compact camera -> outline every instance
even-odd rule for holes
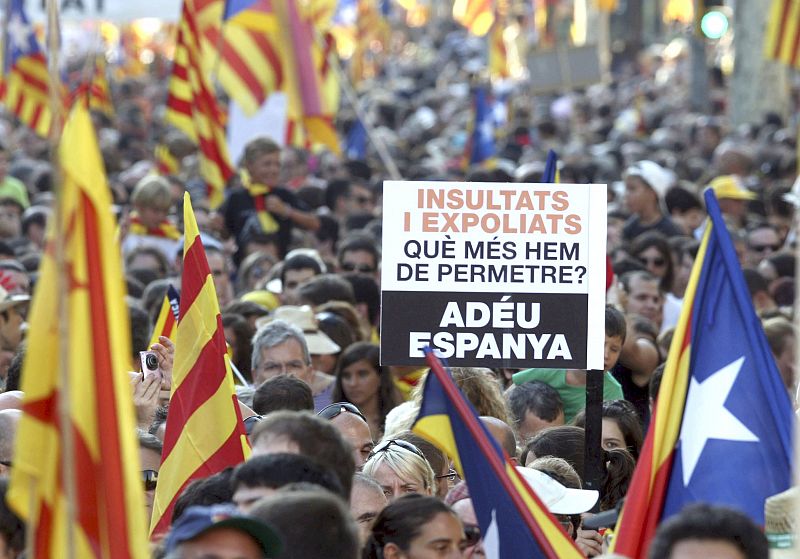
[[[158,357],[156,353],[152,351],[142,351],[140,354],[141,370],[143,373],[143,379],[149,376],[159,374]]]

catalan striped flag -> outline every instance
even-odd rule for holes
[[[159,337],[164,336],[174,341],[176,332],[179,315],[180,296],[176,289],[170,284],[168,287],[154,327],[150,342],[150,346],[159,342]]]
[[[102,113],[112,119],[115,115],[108,79],[106,62],[104,56],[97,56],[95,61],[94,70],[91,82],[89,86],[89,107]]]
[[[658,524],[692,502],[703,502],[735,508],[746,514],[757,524],[764,525],[764,503],[766,498],[790,487],[792,479],[792,428],[794,421],[792,407],[751,300],[735,251],[713,191],[709,189],[705,195],[709,221],[687,288],[682,311],[671,346],[652,420],[618,525],[614,551],[627,557],[644,558]]]
[[[494,79],[502,79],[510,77],[508,50],[504,39],[505,25],[505,19],[498,14],[495,18],[490,30],[489,39],[489,48],[488,63],[490,76]]]
[[[4,48],[4,63],[3,68],[5,92],[3,102],[7,109],[41,137],[47,138],[50,132],[52,117],[50,105],[49,77],[46,57],[38,42],[32,26],[24,10],[24,0],[11,0],[7,26],[7,36],[8,48]]]
[[[22,377],[23,413],[17,436],[8,499],[13,508],[28,524],[31,535],[27,556],[38,558],[148,558],[143,493],[128,372],[131,345],[120,254],[115,239],[110,195],[92,122],[84,103],[76,103],[67,121],[58,151],[62,175],[62,192],[57,210],[61,218],[49,220],[48,248],[44,253],[30,316],[31,325]],[[59,267],[53,242],[57,234],[63,241],[64,268]],[[63,298],[58,279],[63,276],[68,294]],[[61,329],[57,317],[66,322]]]
[[[773,0],[765,40],[765,58],[780,61],[790,66],[800,68],[800,0]]]
[[[182,16],[178,26],[178,32],[166,106],[167,106],[165,120],[183,132],[199,146],[199,158],[201,174],[207,186],[210,205],[214,208],[221,204],[226,183],[233,175],[233,169],[230,164],[225,135],[224,116],[217,104],[213,89],[208,80],[203,68],[199,29],[192,0],[185,0],[182,9]]]
[[[459,23],[468,29],[471,34],[478,36],[485,36],[493,24],[494,18],[493,0],[455,0],[452,11],[454,19]]]
[[[195,479],[207,477],[243,461],[249,456],[250,450],[234,390],[234,385],[215,288],[188,193],[184,197],[184,220],[185,234],[180,313],[175,344],[176,348],[171,396],[158,482],[153,507],[151,539],[160,539],[169,528],[175,501],[187,484]]]
[[[155,162],[155,167],[158,174],[162,176],[175,175],[180,171],[180,164],[176,157],[172,153],[167,145],[160,142],[155,148],[154,152]]]
[[[412,430],[433,443],[448,454],[467,483],[481,532],[487,557],[513,557],[565,559],[583,557],[570,538],[517,471],[505,453],[479,420],[476,412],[459,390],[452,378],[432,352],[427,350],[427,361],[432,371],[426,376],[420,411]]]

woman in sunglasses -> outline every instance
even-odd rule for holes
[[[670,245],[665,236],[660,233],[650,231],[637,237],[631,242],[630,254],[644,265],[649,272],[659,280],[659,289],[664,295],[663,319],[661,326],[662,332],[675,325],[679,316],[681,307],[681,300],[673,292],[673,286],[675,282],[675,268]]]
[[[398,439],[387,439],[378,444],[372,451],[363,468],[363,473],[375,479],[381,486],[385,494],[390,501],[406,494],[416,493],[430,496],[434,494],[434,485],[435,479],[433,470],[421,451],[414,444]]]
[[[383,436],[385,419],[390,410],[403,401],[395,387],[389,370],[379,365],[379,347],[375,344],[364,342],[358,342],[347,347],[340,357],[336,369],[336,378],[333,394],[333,401],[347,401],[357,406],[367,419],[373,437],[377,440]]]
[[[460,559],[466,542],[461,522],[454,512],[438,498],[416,495],[406,495],[390,503],[377,517],[364,549],[363,559]]]

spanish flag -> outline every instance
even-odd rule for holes
[[[501,448],[479,420],[477,414],[438,359],[428,350],[426,359],[432,371],[426,377],[420,411],[412,430],[447,453],[467,483],[482,535],[487,557],[517,557],[559,559],[582,558],[582,554],[511,463]]]
[[[188,193],[184,197],[184,216],[185,234],[180,309],[169,411],[151,524],[151,539],[160,539],[169,528],[175,501],[187,484],[195,479],[207,477],[243,461],[249,456],[250,450],[234,390],[234,385],[215,288]]]
[[[754,308],[732,243],[713,191],[708,188],[705,198],[710,220],[695,262],[685,296],[682,312],[673,338],[652,420],[618,525],[614,551],[627,557],[644,558],[657,526],[690,503],[701,502],[734,508],[746,514],[757,524],[764,526],[764,503],[766,498],[790,488],[792,478],[792,426],[795,422],[792,407]]]
[[[50,220],[48,248],[44,254],[30,316],[31,327],[22,378],[23,412],[17,436],[8,500],[13,508],[28,524],[31,535],[27,556],[38,558],[148,558],[145,511],[128,371],[131,351],[121,258],[114,234],[115,224],[110,209],[112,203],[92,122],[85,104],[78,102],[68,118],[58,152],[63,180],[56,218]],[[54,244],[57,236],[63,240],[61,245]]]

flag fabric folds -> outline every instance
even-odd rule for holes
[[[184,197],[184,221],[185,233],[179,321],[175,343],[176,348],[169,411],[166,427],[159,479],[154,500],[151,527],[151,539],[159,539],[169,528],[175,501],[185,486],[192,480],[209,476],[245,460],[249,454],[249,448],[236,397],[216,293],[188,193]]]
[[[159,342],[159,337],[163,336],[168,338],[174,342],[177,329],[177,325],[179,314],[180,296],[176,289],[170,284],[167,289],[152,335],[149,346]]]
[[[477,36],[484,36],[488,32],[494,21],[493,0],[455,0],[452,11],[453,17],[457,22],[466,27],[469,32]]]
[[[76,558],[148,558],[143,494],[129,375],[131,348],[121,258],[114,234],[115,224],[110,209],[112,203],[95,134],[85,103],[75,103],[65,127],[58,153],[62,172],[62,191],[58,208],[60,219],[49,220],[48,249],[44,253],[30,316],[31,325],[22,377],[23,413],[17,436],[8,499],[14,510],[27,521],[31,535],[28,555],[39,559],[69,557],[70,541]],[[63,240],[64,268],[60,267],[53,242],[57,235]],[[63,298],[58,277],[63,275],[68,295]],[[55,316],[65,321],[61,329]],[[62,361],[62,351],[67,351],[67,361]],[[70,495],[73,514],[68,513]]]
[[[780,61],[790,66],[800,68],[800,0],[772,0],[771,8],[765,40],[765,58]]]
[[[201,174],[207,186],[210,205],[214,208],[221,204],[226,183],[233,176],[233,170],[229,161],[224,124],[224,116],[217,104],[213,89],[203,68],[199,29],[192,0],[184,0],[181,19],[179,23],[171,77],[169,83],[165,120],[183,132],[199,146],[199,160]]]
[[[552,184],[559,183],[560,179],[557,166],[558,160],[558,156],[554,150],[550,149],[548,152],[542,177],[542,182]]]
[[[91,82],[89,86],[89,107],[102,113],[110,118],[114,118],[115,113],[110,91],[107,74],[107,68],[105,60],[103,56],[97,56],[95,61],[94,70]]]
[[[645,557],[649,543],[658,524],[691,503],[702,502],[733,507],[745,513],[758,524],[764,525],[764,499],[788,488],[791,483],[791,431],[794,419],[789,399],[749,295],[737,257],[713,192],[709,189],[705,195],[710,221],[696,259],[671,347],[649,431],[630,487],[615,541],[615,551],[629,557]]]
[[[50,105],[49,77],[46,57],[37,39],[32,26],[24,10],[24,0],[11,0],[7,27],[7,36],[8,48],[4,48],[4,63],[3,67],[4,91],[3,102],[8,110],[16,116],[20,121],[42,137],[47,138],[50,132],[52,117]]]
[[[358,160],[362,161],[366,159],[367,153],[367,132],[365,127],[360,119],[356,119],[352,124],[347,134],[345,152],[347,159],[354,160]]]
[[[495,15],[494,22],[491,27],[489,35],[489,43],[488,60],[489,72],[492,79],[502,79],[510,77],[511,73],[510,71],[508,51],[504,36],[505,29],[506,17],[499,14]]]
[[[201,28],[204,38],[204,48],[214,56],[206,56],[207,62],[219,60],[218,77],[223,88],[247,114],[253,114],[272,92],[284,91],[289,101],[287,113],[289,124],[287,139],[291,145],[308,146],[321,143],[338,154],[340,149],[333,122],[339,103],[339,84],[335,73],[331,70],[328,58],[334,55],[334,40],[328,33],[336,7],[335,0],[227,0],[222,11],[223,24],[217,19],[204,15],[201,20]],[[196,0],[206,12],[216,8],[220,0]]]
[[[412,430],[446,452],[466,481],[483,537],[486,554],[489,558],[512,557],[567,559],[583,557],[572,541],[527,484],[480,421],[474,409],[461,393],[439,360],[428,349],[427,358],[431,370],[426,377],[420,411]]]
[[[467,146],[467,160],[469,165],[485,164],[494,158],[495,150],[493,113],[490,101],[490,94],[488,85],[482,85],[475,88],[473,95],[474,116],[471,133]]]

